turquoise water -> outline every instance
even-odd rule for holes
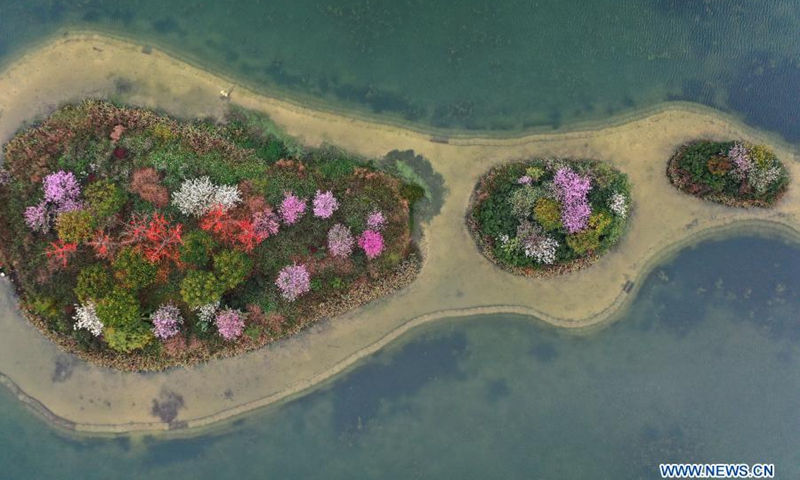
[[[430,479],[656,479],[659,462],[774,462],[778,478],[800,478],[800,367],[800,283],[800,249],[775,240],[738,238],[690,249],[649,276],[628,316],[610,327],[588,335],[567,334],[519,317],[497,316],[444,321],[416,331],[372,357],[335,382],[287,404],[252,413],[218,431],[195,439],[68,438],[48,428],[3,390],[0,394],[0,461],[4,479],[265,479],[413,478]]]
[[[538,126],[553,127],[596,119],[669,100],[686,100],[710,105],[736,114],[753,124],[779,133],[792,142],[800,142],[800,34],[800,2],[789,0],[510,0],[495,2],[480,0],[242,0],[234,1],[161,0],[0,0],[0,60],[58,29],[90,28],[137,38],[140,42],[162,46],[199,64],[271,92],[383,116],[388,120],[412,122],[418,125],[473,130],[517,131]]]

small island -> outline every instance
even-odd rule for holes
[[[631,192],[628,177],[606,163],[565,159],[535,159],[525,162],[515,162],[493,168],[481,178],[474,192],[467,220],[473,236],[484,255],[501,268],[520,275],[539,276],[569,272],[588,265],[616,244],[625,231],[630,216]]]
[[[5,160],[0,173],[0,261],[13,279],[25,315],[52,340],[88,361],[124,370],[159,370],[250,350],[297,332],[319,318],[336,315],[410,283],[418,272],[418,257],[411,235],[411,208],[425,193],[420,187],[376,166],[329,147],[306,153],[243,111],[233,111],[222,126],[206,122],[183,123],[147,110],[122,107],[100,100],[62,107],[41,123],[17,134],[5,147]]]
[[[785,166],[767,146],[730,141],[720,142],[701,140],[681,146],[669,161],[667,169],[667,175],[673,185],[680,190],[702,199],[734,207],[759,207],[768,208],[774,206],[786,192],[789,182],[789,175]]]

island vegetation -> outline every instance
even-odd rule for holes
[[[590,160],[584,161],[565,159],[535,159],[524,162],[515,162],[495,167],[481,178],[474,192],[467,220],[474,238],[484,254],[497,265],[516,274],[541,276],[571,271],[589,264],[615,245],[624,233],[630,216],[631,190],[627,176],[605,163]]]
[[[328,147],[308,152],[276,132],[265,119],[243,111],[233,111],[220,126],[209,122],[183,123],[148,110],[124,107],[101,101],[64,106],[40,123],[17,134],[5,147],[4,163],[0,169],[0,264],[11,274],[25,315],[55,342],[84,358],[112,367],[129,370],[151,370],[192,363],[249,350],[294,333],[320,318],[337,314],[410,283],[418,269],[417,253],[411,238],[411,208],[425,193],[422,188],[379,166]]]
[[[735,207],[773,207],[788,189],[789,175],[787,169],[771,150],[766,146],[732,141],[720,142],[701,140],[681,146],[668,163],[667,174],[672,184],[680,190],[703,199]]]

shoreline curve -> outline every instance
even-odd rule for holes
[[[396,294],[312,328],[297,337],[257,352],[192,368],[153,374],[120,373],[83,364],[55,348],[17,313],[7,286],[0,287],[0,326],[5,334],[0,342],[0,380],[50,423],[74,432],[121,433],[158,430],[193,431],[260,407],[290,399],[350,368],[361,359],[421,325],[443,318],[499,313],[519,313],[559,327],[574,329],[600,328],[618,318],[637,295],[642,279],[666,258],[681,249],[717,235],[728,235],[755,229],[800,241],[800,204],[795,187],[772,212],[740,211],[703,202],[674,190],[663,171],[675,145],[697,137],[758,139],[773,146],[797,179],[800,168],[793,148],[711,109],[668,106],[646,116],[596,129],[526,135],[510,139],[458,137],[444,144],[429,135],[402,128],[309,109],[290,102],[261,96],[237,85],[233,103],[267,113],[279,125],[308,144],[328,142],[366,156],[379,156],[397,148],[425,156],[445,179],[448,194],[438,216],[425,225],[422,246],[425,258],[418,280]],[[591,157],[607,161],[632,177],[635,206],[629,231],[616,248],[586,270],[555,279],[513,278],[483,258],[473,244],[463,220],[476,179],[496,163],[533,156]],[[158,51],[142,54],[140,46],[96,35],[65,37],[27,54],[0,73],[0,141],[4,142],[25,122],[44,114],[60,103],[82,97],[116,98],[125,102],[186,117],[220,117],[228,105],[218,98],[219,88],[230,83]],[[173,393],[189,398],[176,417],[164,421],[152,415],[152,406]],[[115,85],[120,78],[131,84],[131,91],[120,93]]]

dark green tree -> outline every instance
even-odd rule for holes
[[[157,267],[146,260],[140,252],[131,248],[123,248],[117,255],[113,263],[113,267],[116,279],[126,288],[134,290],[138,290],[152,284],[156,277],[157,271]]]
[[[231,250],[227,250],[221,252],[214,256],[214,270],[216,277],[226,290],[233,289],[244,281],[252,268],[252,262],[250,258],[242,252]]]
[[[219,300],[224,292],[225,288],[212,272],[193,270],[188,273],[181,283],[181,295],[184,301],[192,308],[196,308]]]

